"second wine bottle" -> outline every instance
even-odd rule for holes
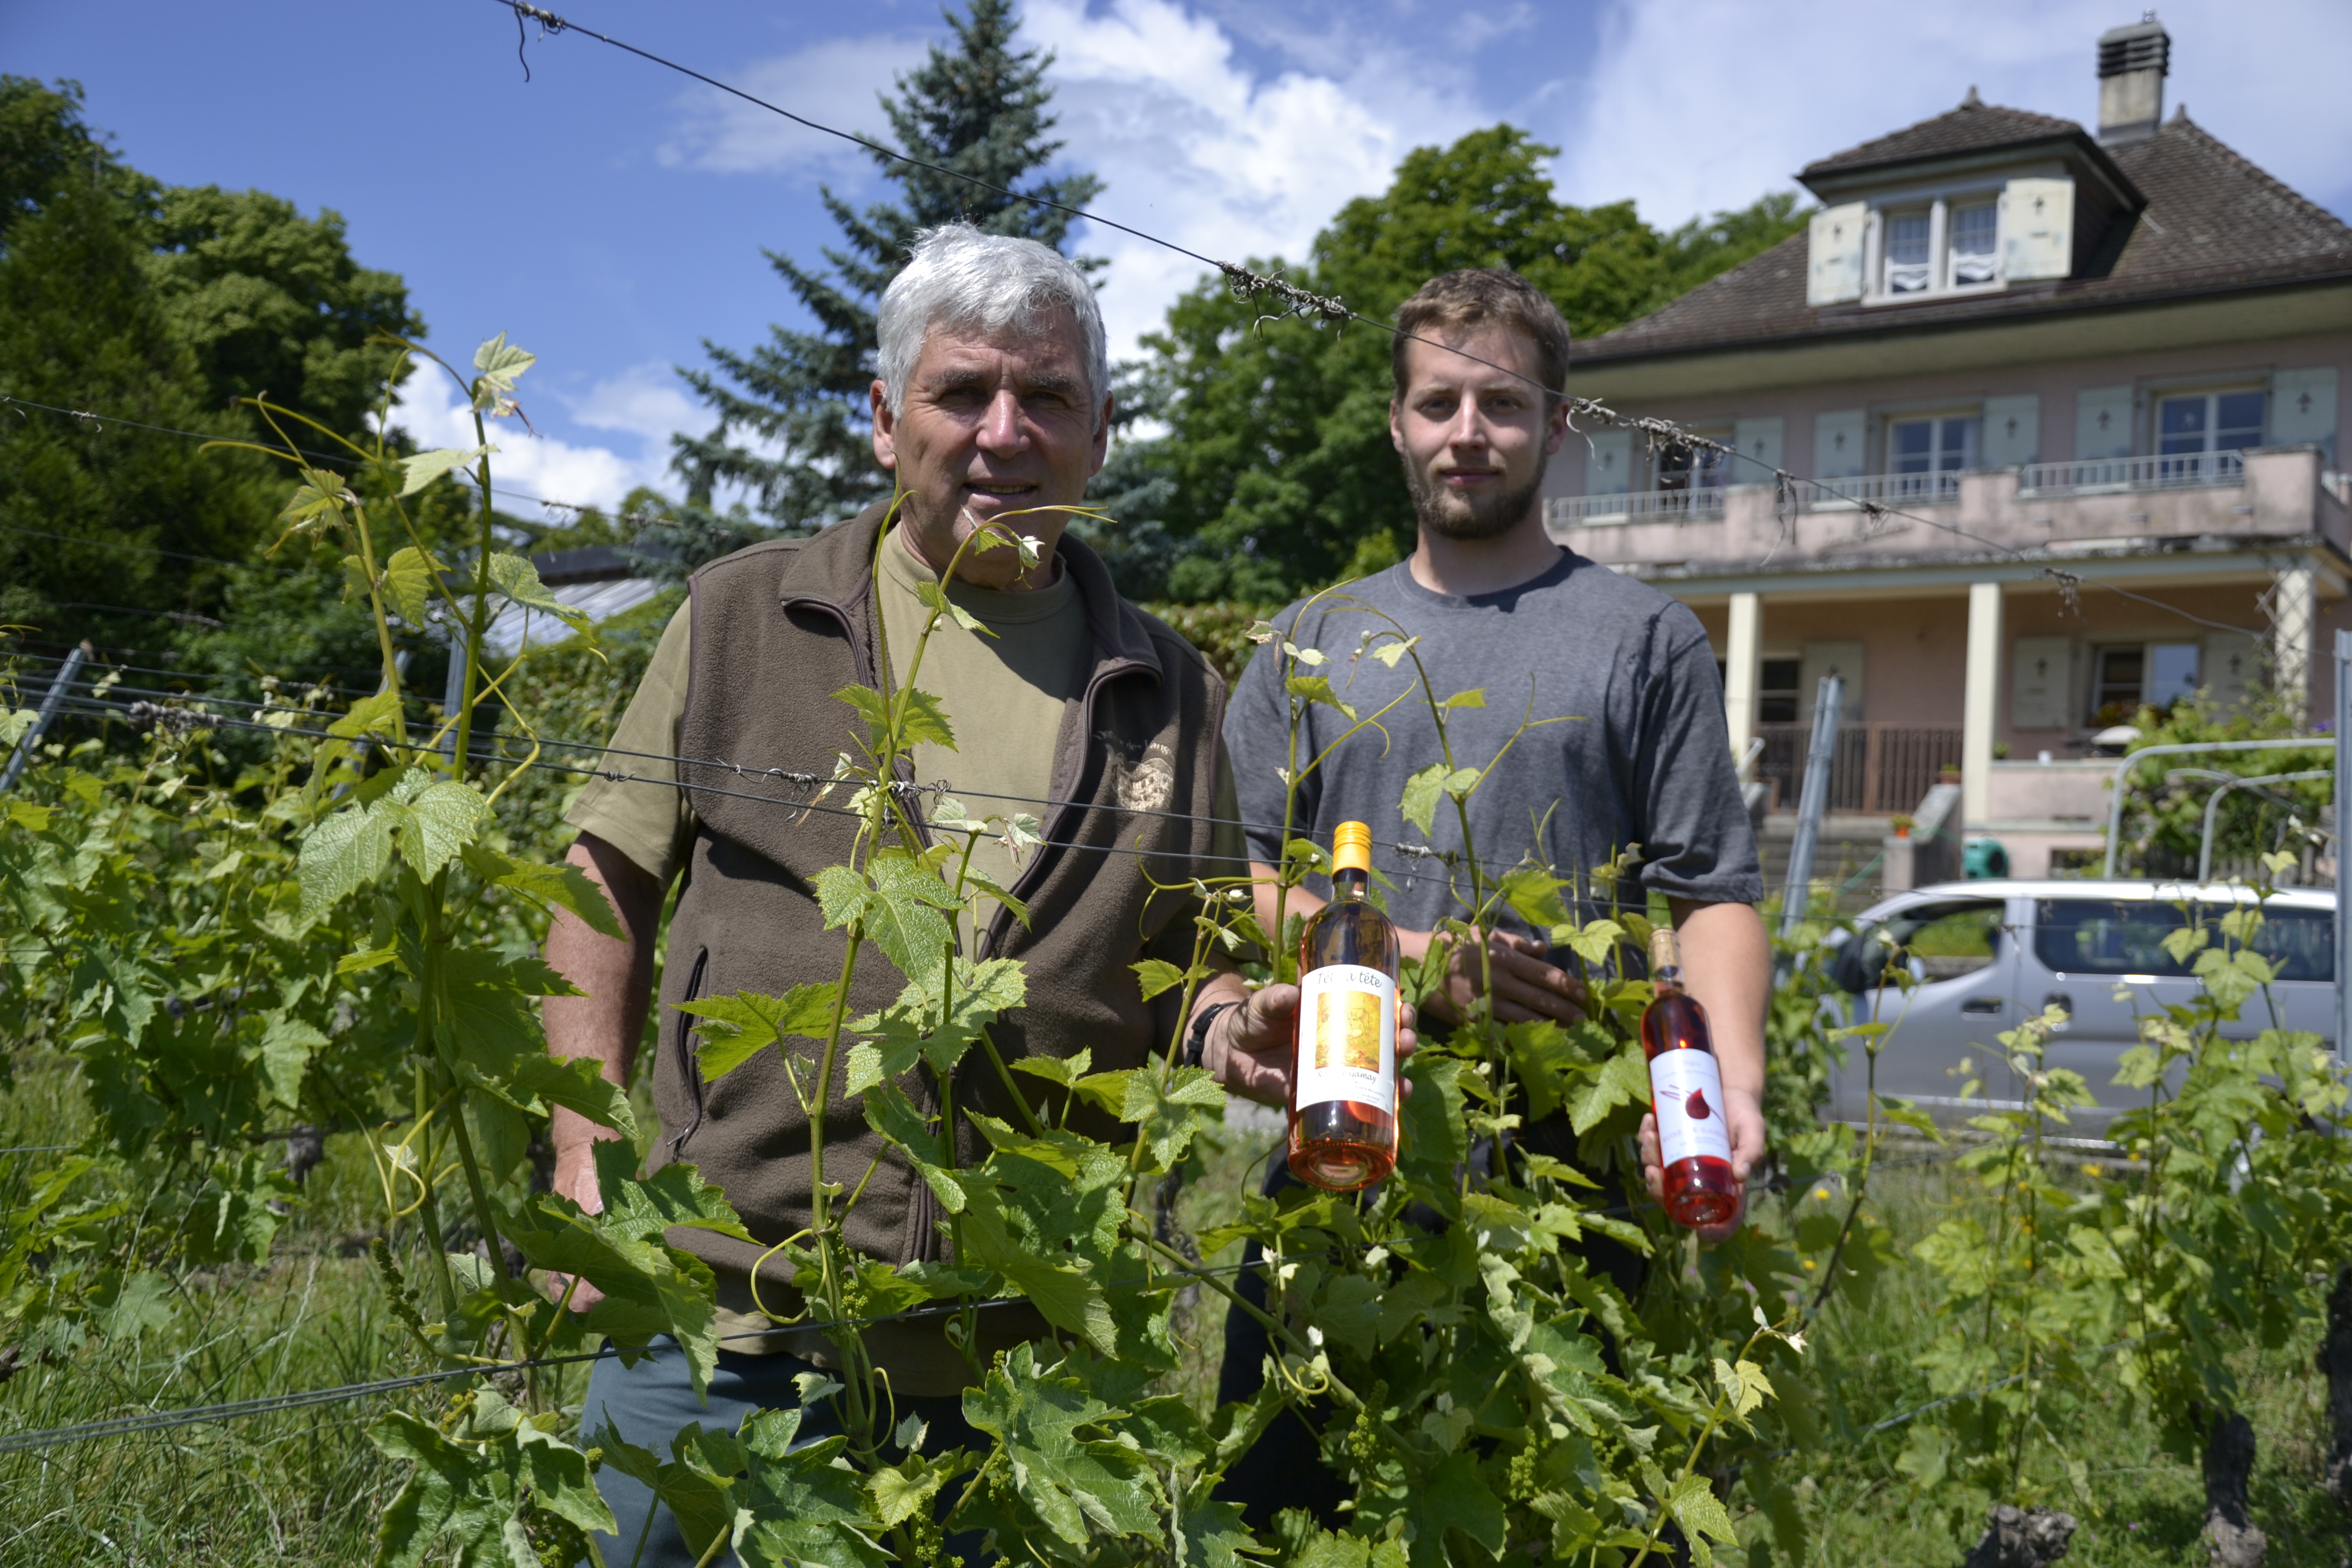
[[[1351,1192],[1385,1178],[1394,1168],[1397,1146],[1396,1040],[1399,1022],[1398,939],[1390,920],[1368,901],[1370,837],[1368,824],[1348,821],[1335,830],[1331,901],[1305,921],[1297,956],[1300,991],[1290,1113],[1289,1169],[1304,1182],[1327,1191]]]

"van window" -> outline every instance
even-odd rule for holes
[[[2164,938],[2185,926],[2191,915],[2180,906],[2151,900],[2039,900],[2034,942],[2035,954],[2046,967],[2057,973],[2192,977],[2194,954],[2188,964],[2176,961],[2164,945]],[[2333,915],[2326,910],[2277,907],[2268,910],[2252,945],[2273,962],[2281,980],[2328,982],[2334,978]],[[2215,926],[2223,910],[2203,905],[2194,912],[2202,924]]]
[[[2005,904],[1996,900],[1928,903],[1899,911],[1856,932],[1841,949],[1834,976],[1843,988],[1856,994],[1877,987],[1889,959],[1899,947],[1915,962],[1926,981],[1932,983],[1964,977],[1993,964],[2000,954],[2005,916]]]

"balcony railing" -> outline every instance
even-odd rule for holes
[[[1830,810],[1874,814],[1908,813],[1915,810],[1945,767],[1959,765],[1962,731],[1958,728],[1927,727],[1871,722],[1841,725],[1832,762],[1827,805]],[[1800,794],[1811,723],[1759,723],[1756,733],[1766,742],[1753,776],[1772,787],[1771,810],[1794,810]]]
[[[2020,494],[2042,496],[2233,486],[2244,483],[2243,459],[2237,450],[2212,453],[2155,455],[2031,464],[2021,468]]]
[[[1866,505],[1900,506],[1953,503],[1958,500],[1961,474],[1958,471],[1864,475],[1830,480],[1798,482],[1808,510],[1832,510],[1852,509]]]
[[[1724,490],[1715,486],[1611,495],[1552,498],[1545,501],[1545,522],[1557,526],[1596,526],[1654,521],[1719,521],[1724,515]]]

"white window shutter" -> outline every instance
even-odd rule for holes
[[[2262,673],[2262,641],[2252,634],[2239,632],[2210,632],[2203,637],[2200,669],[2200,682],[2212,707],[2223,711],[2239,707]]]
[[[2072,274],[2074,183],[2069,179],[2019,178],[2009,180],[2001,197],[2000,218],[2003,278],[2009,281],[2062,279]]]
[[[1622,429],[1603,429],[1589,435],[1585,492],[1589,495],[1622,495],[1629,491],[1633,456],[1633,431]]]
[[[2063,637],[2024,637],[2014,639],[2011,667],[2011,727],[2021,730],[2063,729],[2074,727],[2073,639]]]
[[[2131,386],[2084,388],[2077,394],[2076,437],[2074,457],[2076,460],[2096,460],[2133,456],[2134,392]]]
[[[1778,416],[1739,419],[1735,422],[1733,444],[1741,456],[1731,462],[1726,473],[1727,484],[1767,483],[1772,480],[1773,471],[1783,468],[1784,420]]]
[[[1811,478],[1827,482],[1861,476],[1865,470],[1864,459],[1866,416],[1864,409],[1825,412],[1815,416],[1815,448]]]
[[[2322,446],[2333,464],[2336,449],[2338,372],[2335,366],[2278,371],[2273,377],[2270,443],[2280,446],[2315,444]]]
[[[2030,464],[2039,460],[2039,396],[2034,395],[1988,397],[1983,404],[1980,464],[1988,469]]]
[[[1864,293],[1864,244],[1868,208],[1865,203],[1849,203],[1825,209],[1811,218],[1809,236],[1807,305],[1818,306],[1859,300]]]
[[[1814,712],[1821,678],[1835,673],[1843,681],[1841,721],[1858,721],[1862,719],[1864,659],[1864,644],[1857,642],[1810,642],[1803,645],[1801,657],[1799,701],[1801,719],[1810,723]]]

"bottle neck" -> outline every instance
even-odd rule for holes
[[[1332,878],[1334,902],[1364,901],[1370,879],[1366,871],[1354,868],[1341,868],[1334,871]]]
[[[1655,994],[1662,996],[1687,994],[1683,971],[1679,965],[1660,967],[1651,976]]]

